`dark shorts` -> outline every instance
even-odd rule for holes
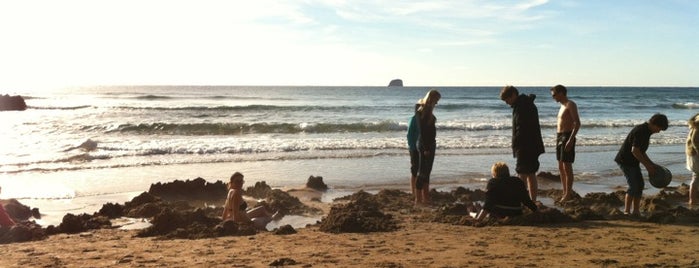
[[[644,182],[640,166],[638,165],[634,166],[624,165],[619,164],[619,168],[620,167],[626,179],[628,185],[627,194],[633,197],[641,198],[644,187]]]
[[[534,155],[529,155],[524,154],[516,156],[516,166],[515,171],[519,174],[523,174],[536,173],[540,167],[540,163],[538,160],[538,154]]]
[[[418,172],[419,164],[419,151],[415,150],[409,150],[410,154],[410,168],[411,174],[413,177],[417,176]]]
[[[572,132],[566,132],[562,133],[557,133],[556,152],[556,159],[562,162],[573,163],[575,159],[575,141],[573,141],[573,145],[570,152],[565,152],[565,146],[569,140],[571,136]]]
[[[417,177],[416,182],[416,189],[421,190],[425,185],[429,185],[430,181],[430,177],[434,161],[435,151],[434,148],[429,156],[425,156],[424,151],[420,149],[419,158],[419,165]]]

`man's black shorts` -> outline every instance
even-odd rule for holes
[[[565,147],[571,136],[572,132],[566,132],[562,133],[557,133],[556,152],[556,160],[568,163],[573,163],[575,159],[575,141],[573,141],[573,145],[571,151],[567,152],[565,151]]]
[[[516,155],[516,167],[515,169],[518,174],[523,174],[536,173],[540,167],[540,163],[538,160],[538,154],[526,155],[527,154]]]

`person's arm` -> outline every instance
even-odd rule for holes
[[[495,193],[494,186],[495,188],[495,183],[494,179],[490,179],[487,184],[485,196],[485,202],[484,200],[483,210],[486,212],[492,211],[493,208],[496,201]]]
[[[488,216],[489,213],[484,209],[481,209],[476,217],[476,220],[479,221],[483,220],[484,219]]]
[[[696,128],[692,130],[691,145],[693,149],[693,154],[695,155],[699,153],[699,134],[698,136],[699,131]]]
[[[581,125],[578,111],[577,106],[575,102],[569,101],[567,105],[568,112],[570,117],[569,119],[572,121],[573,127],[570,137],[566,145],[565,150],[566,151],[571,151],[578,131]]]
[[[653,176],[655,173],[655,165],[650,159],[645,152],[641,151],[640,147],[634,146],[633,146],[631,151],[633,155],[640,163],[644,165],[649,174],[649,176]]]
[[[224,206],[222,216],[222,220],[226,220],[231,216],[230,212],[232,207],[231,206],[232,193],[233,192],[229,191]]]

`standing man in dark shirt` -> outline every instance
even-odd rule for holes
[[[649,176],[653,176],[656,171],[656,166],[646,154],[649,144],[650,136],[655,133],[668,129],[668,120],[666,116],[662,114],[655,114],[645,123],[635,126],[627,136],[614,160],[620,167],[627,181],[628,187],[625,197],[625,205],[624,214],[640,215],[639,207],[644,186],[644,182],[640,167],[642,163],[648,172]]]
[[[527,183],[529,194],[532,200],[536,202],[538,187],[536,173],[540,167],[539,156],[545,152],[541,132],[538,113],[538,109],[534,103],[536,95],[532,94],[528,95],[520,94],[514,86],[509,85],[501,89],[500,98],[513,108],[512,115],[512,145],[513,155],[516,159],[516,171],[521,179]]]

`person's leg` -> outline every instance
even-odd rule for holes
[[[532,201],[536,201],[537,200],[538,188],[538,183],[536,175],[536,173],[527,173],[525,174],[524,174],[528,188],[530,197]]]
[[[633,201],[633,197],[627,192],[625,196],[624,207],[624,214],[628,214],[627,215],[631,213],[631,208]]]
[[[421,190],[422,200],[422,204],[428,205],[430,204],[429,187],[429,182],[427,182],[423,185],[423,189]]]
[[[628,185],[627,191],[625,197],[625,202],[624,213],[629,214],[637,210],[632,210],[634,206],[636,197],[640,202],[640,197],[642,196],[643,182],[640,166],[631,166],[619,165],[619,166],[623,173]]]
[[[632,215],[640,216],[640,205],[641,197],[633,197],[633,202]]]
[[[562,133],[561,138],[560,147],[557,147],[557,155],[559,162],[559,168],[564,189],[564,195],[561,201],[566,201],[572,199],[574,192],[572,188],[574,178],[572,165],[575,159],[575,141],[573,141],[572,145],[569,151],[565,151],[565,147],[569,142],[571,133]]]
[[[263,206],[257,206],[257,207],[247,210],[246,213],[247,214],[249,218],[267,217],[271,217],[273,213],[271,213]]]
[[[418,191],[419,200],[416,200],[416,204],[426,205],[430,202],[429,197],[429,186],[431,173],[433,166],[434,162],[435,150],[431,150],[427,155],[422,154],[420,160],[420,164],[418,176],[416,184],[416,188]]]
[[[521,154],[516,157],[517,161],[515,171],[517,172],[518,176],[527,186],[530,197],[533,201],[537,201],[538,187],[538,182],[536,176],[536,172],[539,168],[540,164],[538,160],[538,155],[533,155]]]
[[[415,186],[417,178],[417,176],[412,176],[412,174],[410,180],[411,188],[411,192],[414,198],[416,195],[416,190]]]
[[[559,175],[561,183],[562,189],[562,195],[559,201],[561,202],[565,201],[568,195],[567,188],[565,167],[563,161],[563,154],[565,145],[564,141],[563,133],[557,133],[555,152],[556,154],[556,159],[558,163]]]
[[[416,183],[414,199],[414,205],[417,206],[421,205],[424,201],[423,196],[423,187],[425,187],[424,178],[419,175],[418,175],[416,179]]]
[[[574,179],[573,174],[573,170],[572,163],[568,162],[562,162],[563,164],[564,171],[562,172],[564,179],[565,177],[564,183],[565,191],[566,195],[564,195],[564,200],[562,201],[570,200],[573,196],[574,192],[572,188]]]
[[[421,187],[419,188],[416,187],[416,193],[414,197],[414,205],[417,206],[421,205],[423,201],[422,189]]]
[[[562,187],[562,195],[560,201],[562,202],[566,200],[568,196],[568,190],[567,185],[566,172],[564,164],[564,162],[560,161],[558,161],[559,174]]]
[[[416,189],[416,183],[419,165],[419,151],[415,151],[411,150],[410,153],[410,160],[411,168],[410,166],[411,176],[410,180],[411,188],[411,192],[412,194],[414,199],[416,199],[418,193]]]
[[[631,207],[629,212],[633,215],[640,215],[640,203],[644,186],[643,176],[641,171],[640,166],[633,166],[627,167],[628,171],[627,174],[630,176],[626,179],[629,184],[629,188],[627,194],[631,196]]]
[[[251,220],[256,228],[259,230],[266,230],[266,227],[269,222],[271,222],[272,218],[270,217],[257,217],[255,218],[251,218]]]

